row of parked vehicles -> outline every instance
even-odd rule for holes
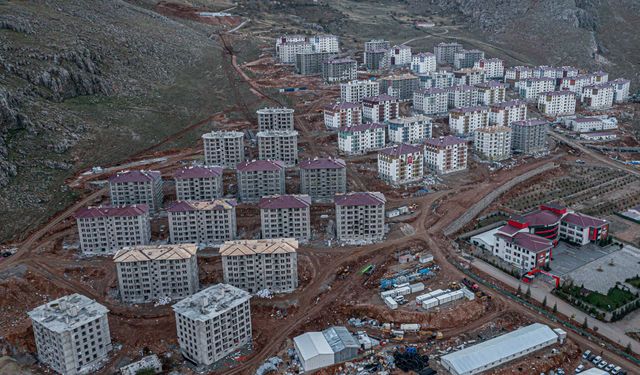
[[[582,355],[583,359],[590,362],[598,368],[609,373],[613,375],[626,375],[627,373],[623,371],[621,367],[614,364],[608,362],[600,356],[593,354],[590,350],[586,350]],[[582,364],[576,368],[575,373],[580,373],[585,370],[585,366]]]

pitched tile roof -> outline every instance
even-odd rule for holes
[[[197,178],[217,177],[223,175],[223,168],[216,166],[186,166],[174,172],[173,177],[178,180],[184,179]]]
[[[341,169],[345,168],[346,164],[345,159],[333,158],[316,158],[312,159],[303,160],[299,162],[299,168],[302,169]]]
[[[536,210],[524,215],[525,221],[531,226],[546,226],[553,225],[559,223],[562,216],[554,213],[554,212],[546,210]]]
[[[146,182],[161,178],[161,174],[159,171],[141,170],[128,170],[119,172],[109,178],[109,183],[118,183],[141,182]]]
[[[578,213],[568,213],[562,220],[562,221],[584,228],[588,227],[592,227],[596,228],[607,224],[607,221],[589,216],[584,214]]]
[[[195,244],[169,244],[167,245],[157,245],[137,246],[125,247],[116,252],[113,259],[115,263],[118,263],[159,260],[167,260],[188,259],[196,255],[197,247]]]
[[[338,206],[356,206],[373,205],[377,206],[382,205],[387,201],[382,193],[378,192],[353,192],[351,193],[341,194],[337,194],[334,199],[335,204]]]
[[[384,101],[396,101],[398,100],[394,97],[387,94],[379,94],[381,95],[370,97],[364,98],[363,101],[364,102],[378,103]]]
[[[254,160],[252,161],[245,161],[238,164],[236,168],[240,172],[266,171],[275,171],[282,170],[286,167],[282,161],[274,160]]]
[[[261,198],[258,205],[259,209],[277,209],[300,208],[305,208],[311,206],[311,197],[308,195],[275,195],[273,196],[266,196]]]
[[[219,252],[221,256],[248,256],[258,254],[280,254],[297,252],[298,246],[298,241],[292,238],[281,238],[277,239],[245,240],[227,241],[220,247]]]
[[[137,204],[135,205],[122,207],[100,206],[91,206],[79,209],[74,213],[75,218],[87,218],[110,217],[120,217],[139,216],[148,213],[149,209],[146,204]]]
[[[524,232],[519,232],[512,236],[507,236],[499,232],[495,234],[502,238],[507,242],[513,243],[517,245],[522,248],[534,253],[537,253],[551,249],[553,246],[553,242],[542,237],[532,234]]]

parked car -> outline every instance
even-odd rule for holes
[[[583,356],[582,354],[583,359],[588,359],[591,354],[591,351],[590,350],[586,350],[583,354]]]
[[[565,371],[561,368],[558,368],[555,373],[557,374],[555,375],[566,375]]]
[[[600,356],[596,356],[592,361],[592,363],[596,365],[602,361],[602,357]]]
[[[612,371],[615,367],[616,366],[612,363],[608,364],[605,368],[606,371],[608,372],[612,372]]]
[[[585,366],[581,364],[582,365],[580,365],[575,369],[575,373],[579,373],[583,371],[585,367]]]
[[[611,374],[616,375],[620,374],[620,373],[622,370],[620,366],[616,366],[612,371],[611,369]]]
[[[597,367],[601,369],[604,369],[608,364],[608,362],[604,360],[602,360],[602,361],[598,363]]]

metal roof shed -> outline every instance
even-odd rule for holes
[[[454,375],[470,375],[477,374],[505,363],[521,357],[558,342],[558,335],[548,326],[538,323],[534,323],[493,339],[484,342],[441,357],[441,365]]]
[[[338,363],[352,359],[357,356],[360,346],[358,342],[344,326],[333,326],[323,331],[322,333],[333,351],[334,357],[334,363]]]
[[[334,364],[334,352],[324,336],[321,332],[308,332],[294,338],[294,346],[300,361],[303,367],[306,372]]]

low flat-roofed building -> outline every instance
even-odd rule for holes
[[[139,360],[129,364],[120,368],[120,375],[138,375],[140,371],[146,370],[145,374],[151,373],[152,370],[154,374],[158,374],[162,372],[162,364],[160,360],[157,355],[153,354],[144,357]]]
[[[617,139],[617,134],[614,132],[587,132],[589,133],[584,133],[580,134],[580,138],[581,138],[588,141],[606,141],[613,140]]]
[[[294,347],[305,372],[311,371],[353,359],[357,357],[360,347],[358,340],[343,326],[333,326],[321,332],[307,332],[294,338]]]

